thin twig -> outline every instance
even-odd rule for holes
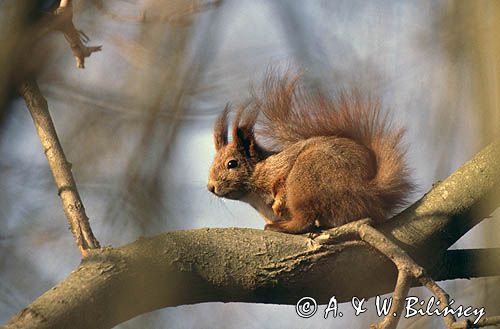
[[[94,237],[82,202],[79,195],[71,170],[71,164],[67,162],[66,158],[56,133],[48,108],[47,102],[40,91],[36,81],[32,80],[27,80],[22,83],[19,89],[20,94],[24,98],[33,120],[56,184],[70,228],[82,255],[86,257],[88,249],[100,248],[98,240]]]
[[[85,58],[88,57],[95,52],[101,51],[102,47],[101,45],[97,46],[87,46],[84,44],[90,40],[82,31],[80,31],[73,25],[73,8],[70,1],[65,2],[61,1],[61,5],[49,16],[54,19],[53,28],[63,33],[73,53],[78,68],[85,68]]]
[[[408,292],[411,286],[411,274],[403,270],[399,271],[396,286],[393,295],[390,311],[388,314],[379,324],[371,326],[371,329],[385,328],[390,329],[394,329],[396,328],[400,318]]]
[[[363,219],[324,232],[314,237],[314,241],[324,244],[331,243],[335,241],[350,239],[354,237],[358,237],[383,254],[392,260],[398,269],[398,277],[395,289],[393,295],[393,301],[390,312],[380,323],[371,326],[372,329],[392,329],[396,328],[404,306],[404,302],[411,284],[411,277],[415,277],[421,285],[426,287],[437,297],[440,302],[439,306],[441,310],[449,306],[449,295],[441,288],[426,274],[424,269],[413,261],[409,255],[402,249],[388,239],[380,232],[370,225],[371,219]],[[500,316],[493,316],[482,319],[475,324],[469,320],[457,322],[452,314],[448,314],[444,320],[447,328],[454,329],[469,329],[500,325]]]
[[[474,325],[470,320],[464,321],[457,322],[453,324],[452,329],[467,329],[480,328],[490,326],[500,326],[500,316],[490,316],[492,317],[487,317],[480,320],[475,324]]]
[[[60,3],[59,7],[61,8],[68,7],[66,6],[71,5],[71,1],[69,0],[61,0]]]
[[[396,328],[403,306],[402,299],[405,299],[409,288],[408,277],[410,275],[426,287],[437,297],[440,302],[439,307],[442,310],[449,306],[449,297],[447,293],[434,282],[426,273],[423,267],[419,266],[408,254],[371,225],[371,219],[365,219],[354,222],[326,231],[326,240],[324,234],[320,235],[322,243],[329,243],[332,241],[344,240],[356,236],[390,259],[396,266],[399,272],[398,278],[393,297],[395,304],[391,308],[391,312],[378,324],[371,327],[379,329],[391,329]],[[451,328],[456,321],[455,317],[451,313],[443,317],[447,328]],[[396,312],[396,316],[392,315]]]

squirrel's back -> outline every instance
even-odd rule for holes
[[[405,151],[402,145],[402,139],[405,129],[393,127],[390,116],[386,113],[381,112],[380,103],[369,98],[364,98],[358,91],[350,92],[341,92],[334,97],[330,98],[319,93],[307,92],[298,86],[298,77],[285,76],[280,78],[270,73],[264,83],[262,93],[258,96],[254,95],[252,102],[262,115],[257,133],[271,148],[278,151],[305,139],[322,136],[335,136],[352,140],[368,149],[372,154],[375,161],[373,170],[375,174],[372,179],[368,182],[375,197],[381,202],[381,206],[388,212],[404,204],[413,187],[408,168],[405,162]]]

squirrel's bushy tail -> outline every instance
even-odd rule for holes
[[[402,145],[402,139],[405,129],[393,127],[391,119],[388,113],[381,113],[381,107],[379,102],[369,98],[363,98],[359,91],[347,92],[340,92],[337,96],[330,98],[318,93],[304,91],[298,84],[298,76],[292,77],[288,74],[283,77],[278,77],[274,74],[269,74],[264,83],[261,97],[253,95],[253,104],[263,115],[259,121],[260,127],[257,132],[267,146],[273,149],[278,150],[301,140],[319,136],[335,136],[349,138],[365,146],[372,151],[376,161],[376,174],[370,183],[375,197],[382,201],[385,209],[391,210],[404,204],[413,186],[410,180],[410,174],[404,159],[405,151]]]

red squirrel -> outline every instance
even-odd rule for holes
[[[315,92],[307,91],[299,85],[299,79],[288,74],[281,77],[270,73],[264,81],[261,95],[253,95],[248,105],[240,108],[234,115],[231,132],[232,140],[228,141],[228,105],[216,120],[213,133],[216,155],[209,172],[207,188],[217,196],[246,202],[253,206],[267,221],[264,229],[295,234],[310,232],[317,229],[333,228],[368,216],[376,222],[382,221],[398,207],[405,203],[413,187],[404,157],[406,153],[401,144],[404,129],[394,128],[388,115],[381,113],[379,103],[362,97],[359,92],[342,93],[330,98]]]

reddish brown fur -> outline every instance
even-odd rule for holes
[[[266,229],[295,233],[311,231],[315,226],[334,227],[366,216],[380,222],[397,207],[403,204],[412,187],[404,160],[404,152],[401,147],[402,129],[393,129],[387,115],[381,115],[379,104],[362,98],[358,91],[348,94],[344,92],[331,100],[319,94],[306,93],[298,86],[298,79],[286,76],[281,79],[271,75],[265,81],[261,97],[254,96],[250,109],[240,109],[235,116],[232,129],[233,141],[229,143],[223,137],[227,130],[225,123],[226,110],[221,116],[214,129],[217,154],[209,174],[209,189],[219,196],[242,200],[251,204],[263,215],[267,222]],[[256,142],[254,128],[258,113],[261,113],[259,137],[264,139],[275,152],[268,152]],[[226,168],[229,160],[238,160],[238,168]]]

